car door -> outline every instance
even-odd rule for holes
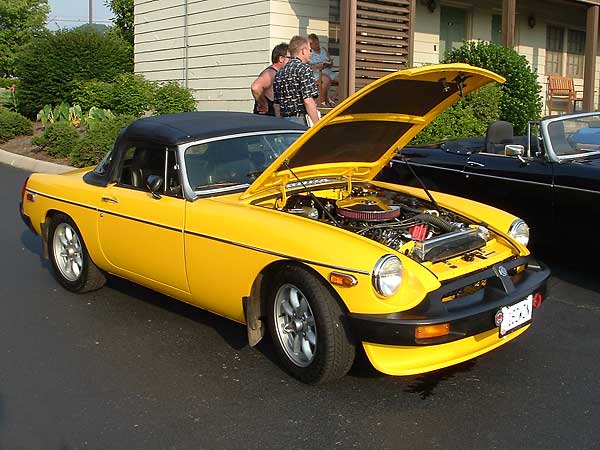
[[[99,201],[98,232],[102,250],[114,273],[144,284],[148,281],[173,288],[177,291],[189,292],[185,269],[183,228],[185,212],[185,201],[181,193],[175,150],[143,143],[131,144],[121,153],[122,158],[118,165],[116,183],[111,184],[102,192]],[[153,196],[146,185],[148,175],[157,175],[163,177],[164,183],[159,196]]]
[[[465,188],[463,169],[468,155],[463,152],[447,148],[443,146],[438,148],[410,147],[402,149],[400,154],[392,160],[390,166],[383,169],[378,178],[383,181],[412,186],[421,187],[408,165],[409,164],[415,173],[423,182],[428,189],[456,195],[463,195]]]
[[[479,201],[509,212],[525,220],[532,230],[532,237],[535,237],[535,229],[546,229],[553,226],[553,195],[552,188],[553,164],[546,159],[544,155],[529,157],[506,156],[502,154],[479,152],[470,155],[466,163],[464,176],[467,180],[468,192],[464,195]]]

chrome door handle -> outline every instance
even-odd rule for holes
[[[100,199],[104,202],[116,204],[119,203],[118,199],[111,197],[103,197]]]
[[[480,163],[475,161],[467,161],[467,165],[479,167],[485,167],[485,164]]]

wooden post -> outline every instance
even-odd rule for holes
[[[583,111],[589,112],[594,110],[594,99],[595,81],[596,59],[598,43],[599,19],[600,6],[590,6],[587,8],[586,29],[585,56],[584,57],[584,81],[583,104]]]
[[[355,92],[355,76],[356,54],[356,0],[340,0],[340,66],[339,93],[340,99],[344,99]]]
[[[515,26],[516,4],[516,0],[503,0],[502,17],[502,43],[504,47],[510,48],[514,48],[515,34]]]

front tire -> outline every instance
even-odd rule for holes
[[[268,299],[269,325],[270,333],[280,360],[284,368],[300,381],[311,384],[319,384],[341,378],[349,371],[355,356],[355,345],[351,337],[345,314],[329,290],[320,279],[299,266],[285,266],[275,277]]]
[[[47,248],[54,275],[58,282],[69,291],[81,293],[99,289],[105,284],[106,278],[90,258],[79,230],[71,218],[63,214],[57,214],[51,218],[48,230]]]

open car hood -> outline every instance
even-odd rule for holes
[[[443,111],[461,97],[491,82],[505,82],[504,78],[490,71],[459,63],[427,66],[395,72],[369,84],[345,100],[327,114],[314,126],[308,130],[260,175],[241,197],[246,198],[260,192],[296,181],[327,177],[350,177],[354,180],[369,180],[375,177],[387,162],[421,130]]]

